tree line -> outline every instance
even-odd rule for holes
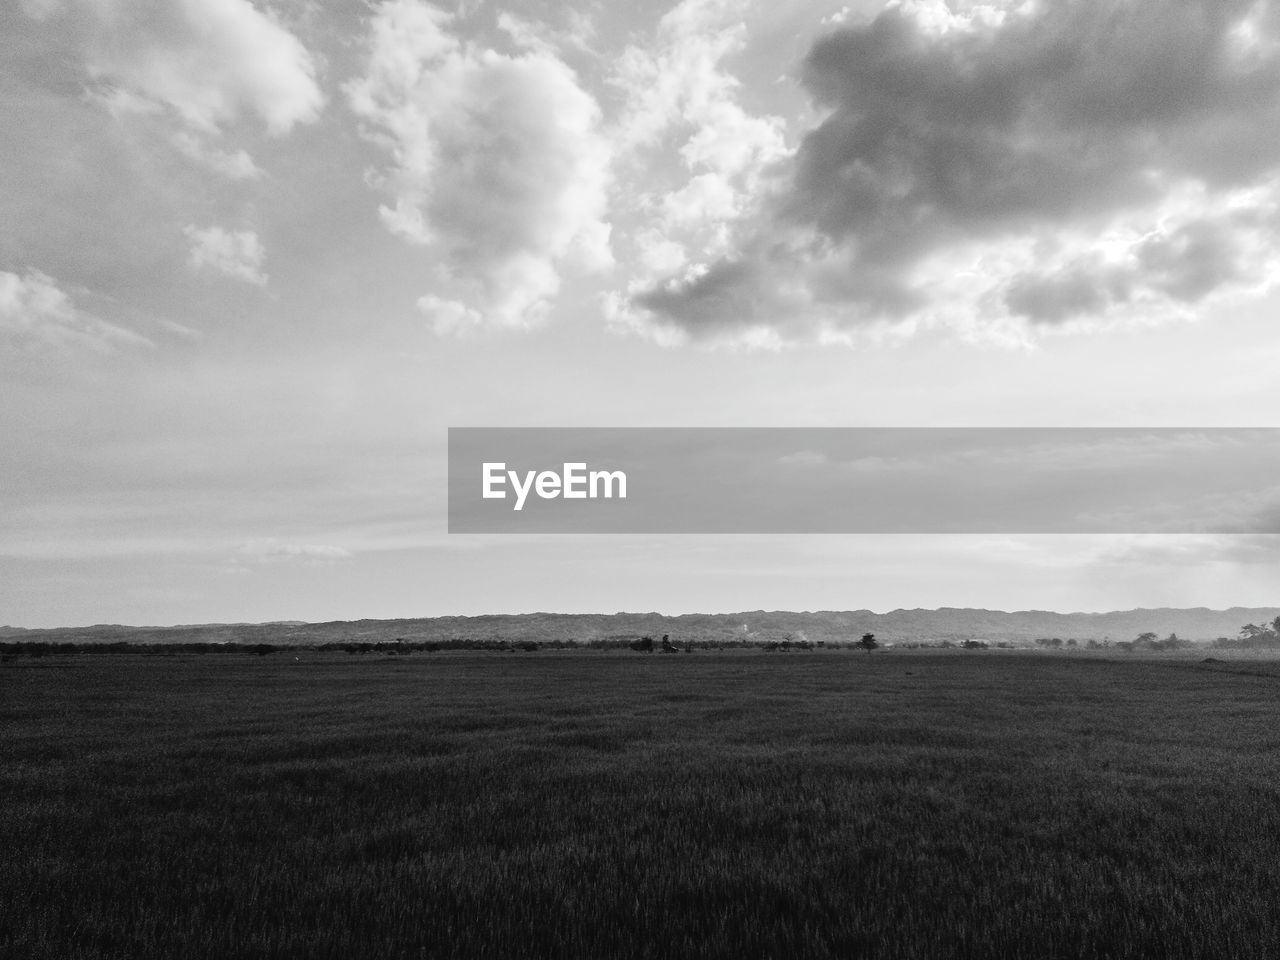
[[[1270,623],[1258,624],[1249,623],[1243,626],[1236,638],[1219,638],[1215,642],[1215,646],[1226,648],[1244,649],[1280,646],[1280,616],[1276,616]]]

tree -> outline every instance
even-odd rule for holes
[[[1243,626],[1240,631],[1239,639],[1235,644],[1243,646],[1252,647],[1272,644],[1280,640],[1280,616],[1274,620],[1260,625],[1250,623]]]
[[[858,644],[869,653],[878,647],[878,643],[873,633],[865,633]]]

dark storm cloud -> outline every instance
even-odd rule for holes
[[[1234,222],[1209,219],[1194,220],[1165,234],[1156,235],[1135,246],[1129,264],[1117,266],[1099,262],[1098,258],[1086,259],[1050,273],[1022,273],[1012,278],[1005,289],[1005,303],[1011,313],[1037,323],[1053,323],[1103,313],[1113,306],[1128,303],[1139,289],[1154,292],[1174,302],[1194,304],[1218,288],[1240,277],[1245,256],[1232,228],[1250,218],[1235,218]]]
[[[1086,265],[1081,265],[1048,275],[1021,274],[1013,278],[1006,289],[1005,302],[1010,311],[1034,322],[1055,323],[1081,316],[1102,313],[1111,303],[1128,301],[1131,287],[1124,276],[1113,274],[1109,276]]]
[[[1196,303],[1221,287],[1248,279],[1254,245],[1238,241],[1239,230],[1275,232],[1274,218],[1216,214],[1213,206],[1230,191],[1260,185],[1280,164],[1280,55],[1280,3],[1239,0],[1054,0],[1007,12],[1002,21],[938,31],[904,4],[889,6],[871,21],[821,38],[804,61],[804,84],[818,105],[831,111],[801,142],[789,180],[759,233],[808,235],[808,249],[791,260],[767,264],[747,251],[690,282],[653,291],[637,302],[664,319],[696,331],[718,305],[735,305],[743,295],[756,304],[763,273],[805,288],[811,308],[842,309],[841,323],[912,314],[928,299],[927,261],[958,247],[1070,235],[1076,246],[1054,262],[992,272],[986,288],[1010,313],[1042,323],[1100,314],[1115,306],[1137,302]],[[1087,239],[1120,221],[1141,232],[1122,250],[1104,256]],[[1197,184],[1199,206],[1176,217],[1153,213],[1175,190]],[[737,293],[729,288],[735,277],[751,282]]]
[[[738,323],[749,323],[758,319],[755,309],[759,272],[753,263],[726,260],[714,264],[702,275],[684,280],[678,280],[642,293],[636,299],[641,306],[669,317],[688,328],[696,328],[721,325],[726,317],[736,317]]]

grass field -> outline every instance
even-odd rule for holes
[[[1280,663],[994,653],[629,654],[582,651],[554,654],[283,655],[55,656],[0,665],[0,956],[7,958],[614,958],[1047,958],[1051,957],[1270,958],[1280,956]]]

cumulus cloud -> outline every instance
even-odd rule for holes
[[[616,134],[629,147],[652,145],[676,127],[682,128],[679,153],[687,168],[729,175],[758,172],[760,166],[784,154],[780,117],[750,115],[738,102],[740,82],[722,66],[725,58],[744,49],[748,33],[744,19],[748,4],[742,0],[683,0],[660,19],[652,45],[627,47],[611,81],[626,94],[626,106]]]
[[[253,175],[254,166],[243,151],[226,152],[217,146],[217,138],[243,117],[255,116],[271,135],[285,135],[298,124],[314,121],[325,102],[316,80],[315,62],[305,47],[270,11],[247,0],[72,0],[62,2],[25,0],[27,12],[37,20],[69,15],[84,34],[84,62],[98,99],[115,113],[165,114],[173,118],[180,129],[175,141],[180,151],[213,170],[238,179]]]
[[[782,118],[752,114],[739,103],[740,83],[724,66],[724,59],[743,50],[747,39],[744,0],[683,0],[660,19],[652,44],[629,46],[619,60],[612,80],[627,99],[614,135],[633,163],[622,171],[616,202],[634,215],[632,261],[637,269],[628,293],[637,298],[664,276],[707,269],[705,261],[733,250],[736,226],[758,211],[771,169],[788,155]],[[633,326],[637,319],[626,299],[615,297],[608,302],[611,321]],[[678,163],[658,179],[663,186],[652,188],[655,173],[665,165],[655,158],[674,138]],[[707,313],[722,286],[722,272],[706,282],[716,289],[700,291],[694,312]],[[655,290],[660,305],[664,294]]]
[[[543,320],[566,267],[600,271],[613,263],[605,214],[610,150],[599,130],[599,108],[571,71],[546,45],[511,56],[461,42],[450,30],[455,16],[416,0],[389,0],[377,6],[370,23],[369,56],[363,73],[345,89],[365,136],[385,151],[390,163],[370,180],[391,199],[379,211],[386,229],[426,250],[436,286],[418,305],[441,330],[481,325],[523,327]]]
[[[575,51],[594,56],[600,55],[591,48],[595,33],[594,25],[584,12],[566,7],[555,7],[547,12],[561,21],[561,26],[541,20],[529,20],[508,11],[499,12],[496,19],[496,27],[509,36],[516,45],[524,49],[558,55],[565,51]]]
[[[899,0],[868,21],[847,25],[817,41],[805,60],[804,85],[826,117],[802,139],[783,188],[749,224],[739,223],[729,248],[631,292],[627,304],[651,329],[694,338],[730,337],[764,327],[785,339],[839,337],[872,324],[945,324],[970,334],[1130,317],[1159,318],[1181,314],[1215,296],[1264,288],[1280,274],[1276,258],[1280,157],[1280,5],[1272,0],[1183,0],[1177,3],[1083,0],[1048,3],[944,3],[939,0]]]
[[[268,278],[261,269],[266,254],[254,230],[230,231],[217,226],[201,228],[190,225],[184,228],[184,233],[190,244],[188,263],[194,270],[210,269],[230,277],[259,286],[266,285]]]
[[[153,346],[151,341],[135,333],[105,321],[77,307],[70,296],[59,287],[54,279],[37,270],[28,270],[20,274],[0,270],[0,341],[28,352],[79,348],[102,354],[115,353],[119,348]]]

